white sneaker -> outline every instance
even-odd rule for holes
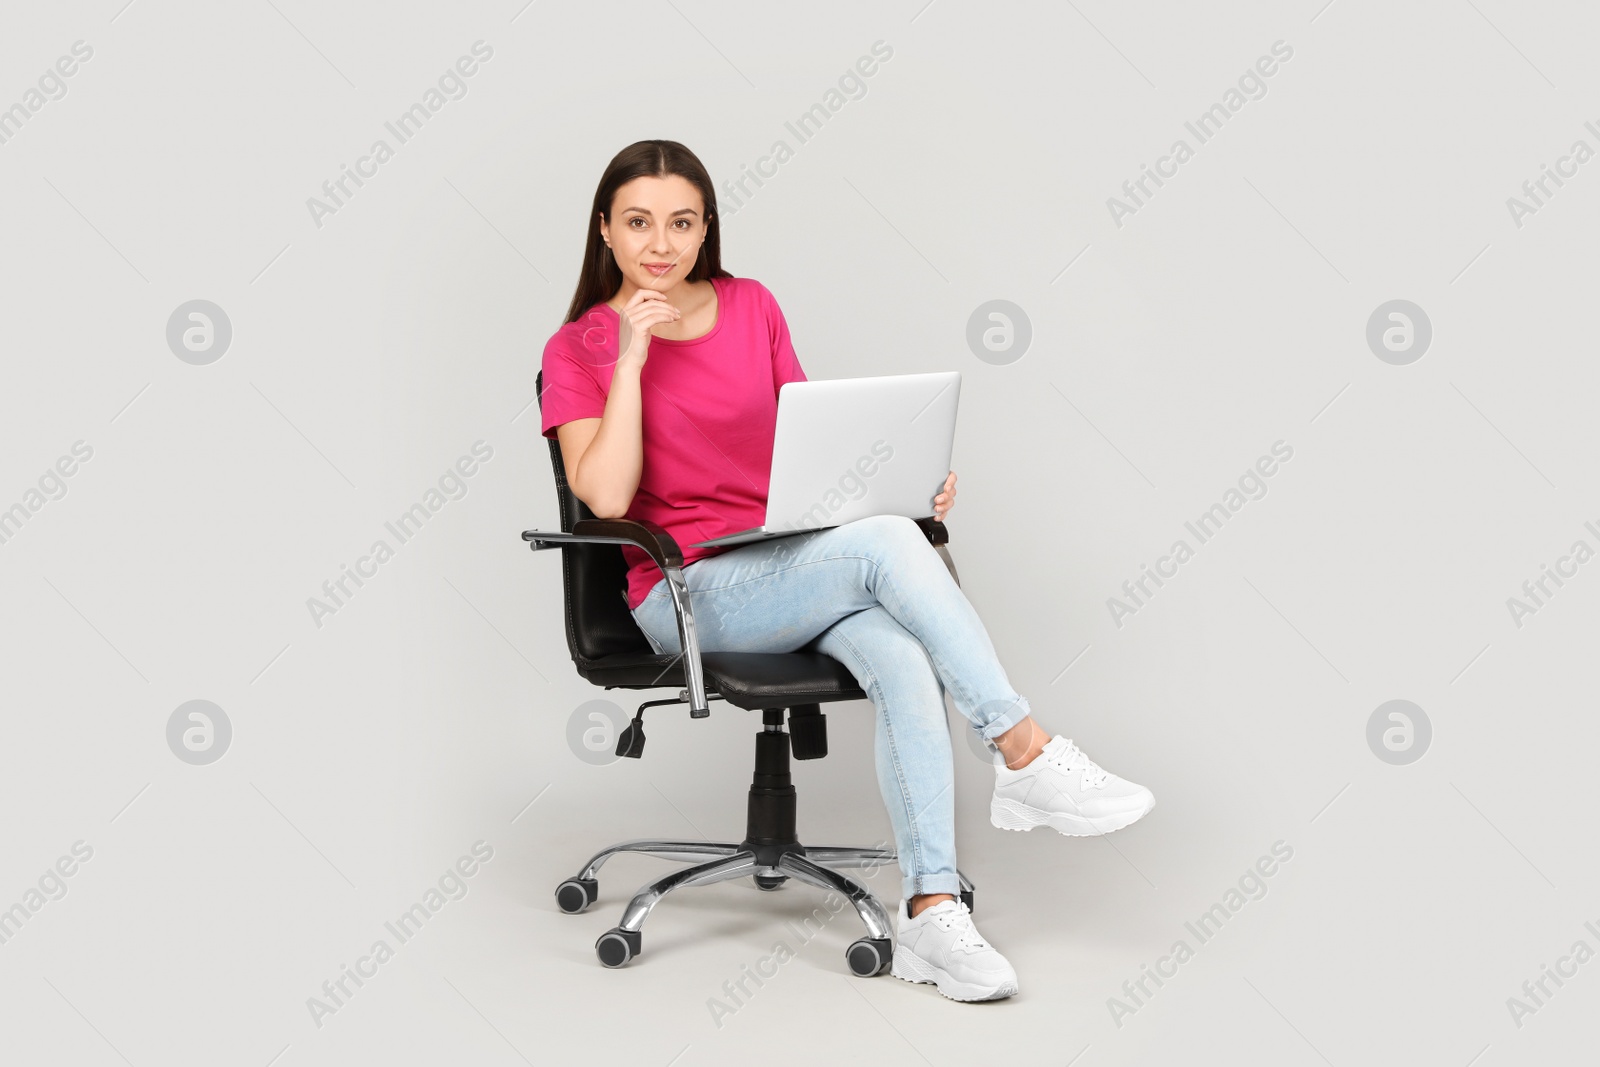
[[[1017,975],[1005,958],[982,938],[972,922],[968,908],[960,900],[948,900],[924,909],[914,918],[908,915],[908,901],[902,901],[898,914],[896,943],[890,974],[913,983],[933,983],[943,996],[958,1001],[983,1001],[1009,997],[1018,991]]]
[[[1069,739],[1057,734],[1034,760],[1019,769],[1009,769],[997,757],[996,766],[997,781],[991,804],[991,823],[998,828],[1025,831],[1043,824],[1069,836],[1101,835],[1131,824],[1153,809],[1155,801],[1150,789],[1111,774],[1094,763]]]

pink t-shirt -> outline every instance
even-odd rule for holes
[[[793,350],[786,321],[770,291],[754,278],[713,278],[718,304],[716,321],[708,333],[690,340],[651,339],[647,361],[641,374],[643,463],[640,485],[624,517],[657,523],[674,537],[686,564],[726,551],[726,547],[695,548],[692,544],[761,525],[765,520],[779,387],[788,382],[807,380]],[[543,352],[542,435],[554,439],[558,426],[570,420],[602,417],[618,353],[620,314],[600,302],[577,320],[563,325],[549,340]],[[663,575],[647,552],[629,544],[621,548],[629,565],[626,599],[630,609],[638,607]]]

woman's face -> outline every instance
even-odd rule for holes
[[[639,288],[650,288],[664,293],[689,276],[707,234],[707,219],[703,217],[703,199],[694,185],[679,175],[660,177],[639,177],[618,188],[611,206],[611,221],[600,220],[601,230],[624,277]]]

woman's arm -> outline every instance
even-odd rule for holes
[[[638,488],[642,472],[642,428],[641,365],[621,361],[615,366],[603,418],[576,419],[561,425],[557,431],[569,488],[599,519],[624,517]]]
[[[659,291],[638,289],[619,312],[618,353],[602,417],[570,420],[556,428],[569,488],[599,518],[624,518],[639,487],[643,461],[641,375],[649,355],[649,344],[654,326],[682,319],[681,311]]]

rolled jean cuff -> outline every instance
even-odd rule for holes
[[[916,876],[908,876],[903,879],[903,898],[908,900],[917,895],[948,894],[959,899],[961,891],[958,874],[951,873]]]
[[[1031,709],[1025,698],[1019,697],[1015,705],[1010,708],[1002,715],[984,726],[977,728],[981,737],[990,741],[1014,727],[1031,714]]]

